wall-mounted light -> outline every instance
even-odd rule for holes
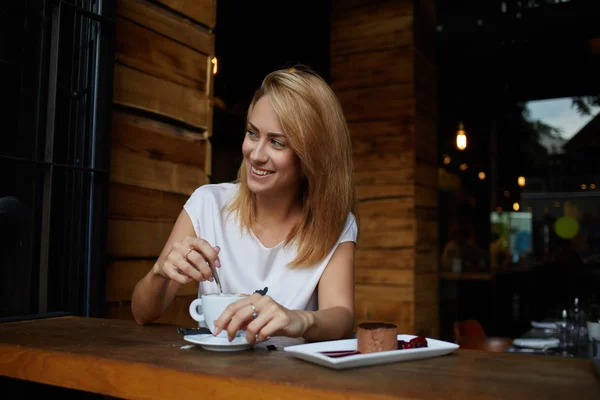
[[[580,186],[582,190],[586,190],[587,189],[587,185],[585,184],[581,184],[581,186]]]
[[[462,163],[461,165],[460,163],[459,169],[462,171],[464,171],[468,169],[468,164],[466,163]]]
[[[481,180],[485,180],[486,176],[485,172],[482,171],[478,173],[478,178]]]
[[[513,210],[515,211],[519,211],[520,207],[519,203],[518,202],[514,202],[513,205]]]
[[[526,183],[526,178],[523,176],[519,176],[518,179],[518,185],[521,187],[525,187]]]
[[[443,162],[446,165],[450,164],[451,161],[451,157],[448,155],[444,155]]]
[[[212,57],[211,60],[212,67],[212,71],[213,75],[216,75],[218,71],[218,61],[217,57]]]
[[[467,145],[467,139],[464,128],[462,121],[461,123],[460,121],[459,125],[456,138],[456,144],[458,149],[462,151],[462,150],[466,149]]]
[[[589,188],[593,190],[594,189],[596,189],[596,184],[593,183],[589,185]]]

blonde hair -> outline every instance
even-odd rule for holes
[[[285,241],[285,246],[294,242],[297,246],[297,257],[288,265],[293,266],[311,266],[323,260],[335,245],[341,234],[348,216],[352,211],[358,223],[357,200],[353,178],[353,163],[350,133],[339,100],[326,82],[319,75],[304,67],[297,67],[272,72],[265,77],[260,88],[256,91],[248,109],[248,117],[259,99],[267,94],[292,148],[300,160],[303,176],[302,193],[303,209],[300,222],[293,228]],[[239,168],[237,180],[240,186],[236,195],[226,209],[235,213],[242,228],[250,229],[255,217],[255,195],[248,189],[246,166],[244,160]]]

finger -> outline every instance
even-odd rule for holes
[[[210,243],[203,239],[197,238],[190,238],[187,246],[201,253],[208,262],[212,266],[219,268],[221,267],[220,261],[218,257],[218,247],[214,247],[210,245]]]
[[[164,264],[163,268],[165,273],[170,279],[182,284],[185,284],[190,282],[194,280],[190,277],[186,275],[182,275],[170,261],[165,261]]]
[[[208,280],[213,281],[213,274],[212,270],[208,264],[206,260],[201,254],[194,250],[192,250],[186,257],[188,262],[192,265],[199,271],[201,272],[204,277]]]
[[[258,315],[256,306],[251,302],[247,302],[247,304],[239,308],[236,312],[232,317],[226,329],[231,342],[239,330],[248,325],[248,324],[254,317]]]
[[[255,337],[258,342],[262,342],[268,340],[271,336],[275,336],[279,332],[285,329],[286,324],[285,321],[278,319],[273,315],[270,320],[263,326]]]
[[[228,305],[219,317],[214,323],[215,327],[215,335],[217,335],[223,330],[227,330],[230,328],[228,326],[232,318],[239,310],[249,306],[250,304],[258,301],[263,296],[257,295],[252,295],[247,298],[237,301]],[[245,324],[250,321],[243,320],[239,322],[241,326],[245,326]]]
[[[180,272],[180,274],[186,275],[195,280],[199,282],[210,279],[204,276],[202,272],[197,269],[184,259],[181,259],[173,263],[174,267]],[[212,279],[212,277],[209,278]]]
[[[253,343],[257,342],[264,341],[266,336],[263,331],[268,324],[272,321],[273,317],[272,313],[265,312],[261,313],[247,325],[246,332],[246,338],[249,343]]]

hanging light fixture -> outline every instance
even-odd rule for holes
[[[456,144],[458,149],[462,151],[462,150],[466,149],[467,145],[467,140],[463,124],[464,123],[460,122],[459,125],[456,138]]]
[[[521,187],[525,187],[526,183],[526,178],[523,176],[519,176],[518,179],[518,185]]]

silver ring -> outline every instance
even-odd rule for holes
[[[256,312],[256,308],[254,304],[252,303],[250,303],[250,307],[251,307],[253,311],[252,318],[255,319],[258,317],[258,313]]]
[[[188,248],[188,250],[185,255],[186,260],[187,259],[189,254],[189,253],[193,251],[193,249]]]

